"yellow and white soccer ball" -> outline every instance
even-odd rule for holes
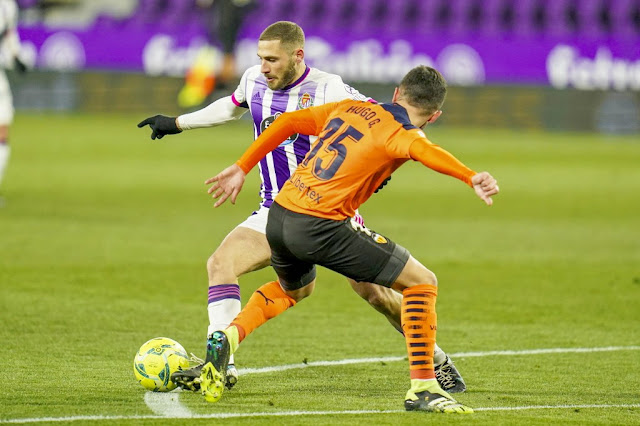
[[[150,340],[142,345],[135,356],[133,368],[136,379],[146,389],[157,392],[167,392],[174,389],[178,386],[171,381],[170,377],[174,372],[189,368],[189,360],[186,351],[179,343],[172,339],[164,337],[158,337]]]

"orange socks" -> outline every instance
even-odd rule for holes
[[[436,337],[437,316],[435,310],[437,287],[429,284],[422,284],[403,290],[401,320],[407,346],[411,379],[435,379],[433,360],[434,348]]]
[[[239,342],[241,342],[247,335],[270,319],[275,317],[297,303],[296,301],[287,295],[282,289],[278,281],[273,281],[262,286],[254,292],[245,306],[232,322],[230,325],[237,327],[239,334]]]

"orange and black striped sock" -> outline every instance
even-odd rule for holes
[[[239,342],[241,342],[247,335],[270,319],[280,314],[292,306],[296,304],[295,300],[287,295],[282,289],[278,281],[275,281],[265,284],[255,291],[245,306],[231,323],[231,326],[237,326],[239,334]]]
[[[435,340],[436,340],[437,318],[435,307],[437,292],[437,287],[429,284],[421,284],[403,290],[402,310],[401,314],[402,326],[407,346],[411,379],[435,379],[433,359]]]

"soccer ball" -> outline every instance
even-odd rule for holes
[[[150,340],[142,345],[135,356],[133,366],[134,374],[138,382],[146,389],[157,392],[167,392],[174,389],[178,386],[170,380],[171,374],[177,371],[189,368],[189,362],[187,354],[184,348],[177,342],[169,338],[163,337],[158,337]]]

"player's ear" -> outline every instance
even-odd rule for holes
[[[428,119],[427,123],[430,124],[434,122],[441,116],[442,112],[442,110],[438,110]]]
[[[302,49],[298,49],[294,51],[294,57],[297,63],[301,63],[304,59],[304,50]]]
[[[392,103],[396,103],[398,101],[399,95],[399,89],[397,86],[394,90],[394,91],[392,99]]]

